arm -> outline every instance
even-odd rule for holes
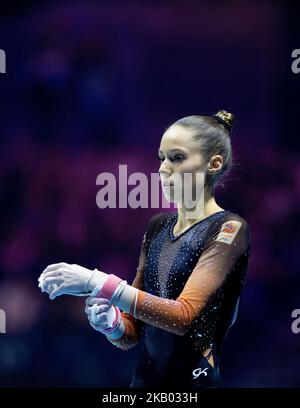
[[[121,295],[117,299],[111,298],[113,304],[121,306],[133,317],[147,323],[179,335],[184,335],[189,328],[193,320],[201,313],[212,297],[223,284],[228,275],[234,268],[241,257],[249,255],[249,234],[248,225],[241,217],[238,220],[232,219],[217,227],[213,227],[208,241],[205,245],[201,255],[184,288],[180,295],[175,300],[171,300],[152,295],[142,290],[126,285]]]
[[[142,320],[137,318],[127,310],[127,305],[124,305],[124,302],[120,302],[118,306],[124,310],[121,314],[124,325],[118,330],[120,331],[110,336],[106,336],[111,343],[124,350],[128,350],[138,344],[140,336],[141,330],[144,324]],[[127,286],[136,290],[143,290],[143,279],[144,271],[148,249],[150,243],[155,230],[163,220],[165,216],[162,212],[152,216],[147,225],[143,238],[141,246],[139,260],[136,275],[131,286],[127,285]],[[114,304],[112,297],[109,301]]]
[[[106,334],[107,339],[114,345],[126,351],[138,344],[141,330],[143,323],[142,321],[138,320],[128,313],[123,311],[121,314],[123,325],[118,332],[111,336]],[[136,275],[131,286],[134,288],[141,289],[143,288],[143,275],[146,258],[146,250],[145,246],[146,236],[145,232],[143,239],[141,247],[140,255]]]
[[[131,286],[125,281],[111,274],[109,275],[96,269],[92,271],[79,265],[73,264],[68,264],[64,262],[49,265],[43,272],[39,278],[39,286],[43,292],[48,293],[51,300],[63,294],[79,296],[83,295],[88,296],[86,311],[89,317],[90,322],[94,324],[95,329],[105,334],[112,343],[117,345],[124,349],[130,348],[138,342],[142,322],[135,319],[122,304],[115,306],[111,300],[112,296],[106,296],[105,293],[101,292],[101,288],[109,286],[113,290],[116,301],[116,295],[120,295],[126,285],[133,290],[143,289],[143,276],[147,253],[149,244],[156,227],[165,217],[164,213],[160,213],[153,216],[148,223],[143,239],[137,272],[136,276]],[[107,307],[106,302],[102,302],[103,298],[108,299],[111,307]],[[108,324],[108,316],[109,312],[112,319]],[[98,300],[93,299],[97,295]],[[93,309],[89,309],[93,304]],[[115,282],[111,285],[112,280]],[[120,309],[124,312],[121,314]]]
[[[109,299],[110,303],[122,310],[133,328],[132,323],[138,324],[132,318],[150,324],[179,335],[184,335],[190,326],[192,321],[199,315],[215,293],[222,285],[241,257],[247,257],[250,253],[250,238],[247,223],[240,217],[232,215],[230,219],[220,226],[213,224],[209,231],[209,236],[198,261],[179,297],[175,300],[171,300],[152,295],[142,290],[139,273],[135,285],[128,285],[127,282],[114,275],[95,270],[94,272],[77,265],[59,264],[53,264],[46,268],[44,283],[46,287],[50,284],[59,284],[58,288],[49,294],[52,299],[65,293],[69,294],[78,293],[86,286],[91,293],[91,297],[103,297]],[[146,247],[152,234],[147,232],[142,244]],[[150,224],[154,225],[154,220],[158,220],[162,216],[158,214],[150,220]],[[133,331],[130,338],[136,338]]]

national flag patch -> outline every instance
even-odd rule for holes
[[[216,241],[225,242],[223,243],[231,244],[233,241],[239,230],[241,226],[241,222],[237,221],[228,221],[223,224],[222,223],[221,229],[216,239]]]

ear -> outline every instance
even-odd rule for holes
[[[216,174],[216,173],[220,171],[223,165],[223,157],[220,155],[216,155],[212,156],[208,164],[207,165],[207,173],[212,176]]]

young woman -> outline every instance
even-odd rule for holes
[[[149,221],[143,238],[136,276],[131,285],[114,275],[95,270],[91,271],[80,266],[61,263],[48,266],[39,278],[41,290],[49,292],[51,300],[62,294],[89,294],[85,310],[92,327],[105,335],[112,344],[126,351],[141,342],[142,350],[131,382],[130,387],[166,387],[187,388],[218,387],[223,385],[219,372],[220,352],[223,339],[236,318],[240,294],[247,274],[250,251],[250,234],[247,222],[237,214],[222,208],[215,201],[214,190],[218,181],[231,166],[232,156],[230,135],[234,116],[223,110],[212,116],[190,116],[180,119],[165,130],[158,150],[161,163],[159,170],[165,195],[170,202],[178,202],[184,196],[185,182],[178,192],[178,180],[183,180],[186,173],[203,174],[204,185],[199,185],[196,177],[192,177],[192,192],[198,187],[203,191],[201,206],[195,205],[198,216],[191,217],[190,208],[182,201],[176,212],[157,213]]]

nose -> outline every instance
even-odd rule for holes
[[[166,178],[170,176],[171,174],[171,166],[170,162],[167,163],[165,159],[161,164],[159,169],[159,173],[161,177]]]

